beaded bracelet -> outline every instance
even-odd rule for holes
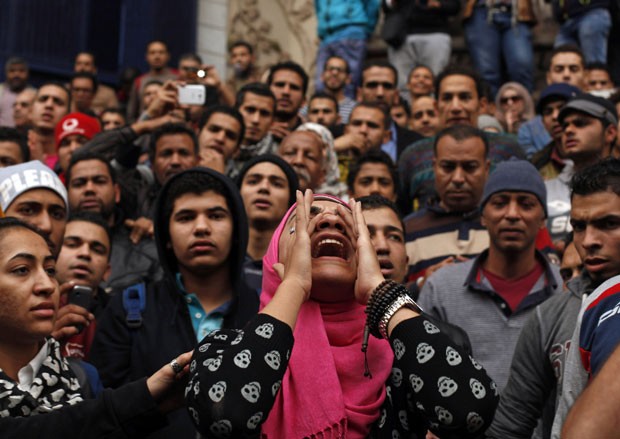
[[[397,310],[404,306],[408,306],[421,312],[421,309],[411,298],[410,301],[415,307],[408,302],[395,308],[394,307],[396,302],[403,296],[409,298],[406,288],[402,285],[390,280],[385,280],[374,289],[369,300],[365,311],[367,315],[362,344],[362,349],[365,359],[365,369],[364,376],[372,378],[367,359],[367,352],[369,333],[380,339],[387,338],[386,330],[380,331],[380,324],[389,308],[391,312],[385,323],[386,328],[389,320]]]
[[[389,305],[393,303],[399,296],[407,294],[405,287],[391,280],[386,280],[375,288],[367,304],[366,311],[367,316],[366,325],[368,327],[371,334],[378,338],[383,338],[379,331],[379,323]]]

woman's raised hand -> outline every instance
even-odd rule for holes
[[[309,298],[312,285],[312,272],[311,249],[309,231],[316,223],[317,218],[310,219],[310,211],[313,200],[313,192],[307,189],[305,195],[298,190],[296,194],[297,202],[294,221],[288,223],[288,230],[284,230],[279,240],[287,239],[286,246],[284,252],[280,253],[280,261],[272,266],[282,281],[278,287],[272,299],[261,312],[269,315],[287,324],[294,330],[299,311],[303,303]]]
[[[312,284],[312,269],[310,236],[310,227],[314,227],[316,223],[316,219],[310,220],[310,212],[314,196],[311,190],[307,189],[305,194],[298,190],[296,194],[297,205],[294,213],[295,217],[293,222],[289,229],[283,231],[283,235],[288,233],[290,236],[287,243],[286,260],[274,264],[274,268],[282,281],[287,284],[287,290],[297,290],[304,295],[304,302],[309,297]]]
[[[365,305],[376,287],[385,280],[380,268],[375,249],[372,243],[366,223],[362,213],[361,203],[351,199],[350,203],[353,215],[353,229],[356,240],[357,268],[357,278],[355,286],[355,295],[358,302]]]

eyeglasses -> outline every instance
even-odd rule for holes
[[[500,98],[500,103],[503,105],[505,105],[509,103],[509,102],[513,102],[515,103],[519,102],[523,100],[523,97],[518,95],[513,95],[515,96],[508,96]]]
[[[395,88],[395,84],[389,82],[371,81],[364,84],[363,87],[371,89],[375,89],[379,87],[380,86],[384,88],[385,89],[390,90]]]
[[[346,68],[342,67],[334,66],[328,66],[324,69],[328,72],[342,73],[346,72]]]

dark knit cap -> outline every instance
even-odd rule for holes
[[[289,207],[296,202],[296,192],[299,187],[299,183],[297,175],[293,168],[285,161],[280,157],[273,154],[264,154],[252,158],[245,163],[236,179],[236,183],[239,189],[240,188],[244,177],[248,170],[258,163],[265,162],[270,162],[281,168],[287,178],[289,186],[289,200],[288,205]]]
[[[509,160],[497,164],[495,170],[488,179],[485,185],[481,202],[481,210],[484,209],[485,204],[489,201],[490,197],[496,193],[505,191],[512,192],[526,192],[534,194],[542,205],[546,218],[547,214],[547,197],[546,188],[543,180],[537,169],[529,162],[525,160],[520,160],[513,157]]]

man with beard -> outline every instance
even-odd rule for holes
[[[351,73],[349,65],[345,59],[339,56],[333,55],[326,60],[321,78],[324,87],[323,91],[328,94],[333,96],[337,101],[341,120],[343,124],[347,123],[351,112],[356,103],[356,101],[345,95],[345,89],[351,82]]]
[[[274,120],[274,114],[276,107],[276,99],[274,94],[266,84],[258,83],[250,83],[242,87],[237,94],[235,106],[243,117],[245,129],[238,152],[234,157],[232,169],[227,174],[234,179],[247,160],[257,156],[269,153],[275,153],[277,147],[270,129]]]
[[[274,138],[278,143],[289,134],[303,122],[299,114],[300,109],[305,103],[305,98],[308,86],[308,76],[304,69],[298,64],[290,61],[277,64],[271,68],[267,82],[275,97],[276,104],[275,109],[275,120],[271,126],[271,132]]]
[[[232,67],[232,72],[227,81],[227,85],[236,93],[246,84],[254,82],[259,82],[261,74],[260,70],[256,65],[256,59],[253,48],[247,41],[239,40],[230,45],[229,51],[229,62]]]
[[[28,88],[33,88],[28,85],[29,70],[27,62],[21,58],[13,57],[8,59],[5,65],[6,82],[0,85],[0,126],[6,126],[11,127],[15,126],[13,119],[13,105],[18,94]]]
[[[66,181],[70,208],[72,213],[85,211],[96,212],[102,216],[110,228],[112,249],[110,259],[111,268],[109,277],[101,286],[109,289],[114,288],[121,289],[130,285],[161,276],[158,265],[157,252],[154,243],[151,239],[146,238],[134,245],[130,239],[130,232],[124,225],[124,213],[118,206],[121,196],[120,189],[116,181],[116,173],[105,157],[96,154],[78,153],[73,157],[66,174]]]

